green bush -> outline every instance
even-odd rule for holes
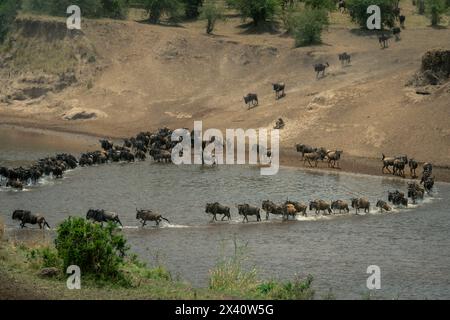
[[[212,1],[207,1],[204,5],[201,10],[201,15],[199,16],[203,19],[207,20],[207,24],[206,29],[207,34],[211,34],[213,31],[215,27],[216,22],[219,20],[223,20],[224,18],[224,9],[221,5],[216,3]]]
[[[445,0],[427,0],[425,3],[425,10],[427,14],[430,18],[432,27],[433,26],[437,26],[439,23],[441,19],[442,13],[443,15],[446,11],[446,5]]]
[[[310,275],[303,279],[296,277],[295,281],[280,282],[270,281],[261,283],[256,289],[266,298],[281,300],[311,300],[315,297],[315,292],[312,288],[313,277]]]
[[[20,1],[12,0],[0,0],[0,44],[5,40],[7,35],[10,30],[11,26],[15,19],[20,5]]]
[[[90,222],[82,218],[73,218],[71,217],[63,222],[57,229],[57,237],[55,241],[55,245],[58,252],[58,256],[62,259],[64,271],[68,266],[73,265],[79,266],[83,274],[92,275],[95,279],[104,280],[118,279],[123,277],[120,269],[124,262],[124,258],[125,254],[128,249],[125,238],[119,233],[116,225],[111,223],[103,227],[101,225]]]
[[[289,23],[289,28],[291,29],[295,39],[295,43],[296,47],[309,45],[321,43],[321,37],[323,30],[329,25],[328,15],[325,10],[315,9],[308,9],[292,16]]]
[[[390,28],[394,26],[395,22],[395,18],[394,11],[396,0],[347,0],[347,7],[349,10],[352,20],[360,25],[361,27],[366,28],[367,24],[367,19],[369,18],[370,14],[367,13],[367,8],[371,5],[376,5],[380,7],[381,11],[381,20],[382,26],[386,26]]]
[[[181,11],[183,8],[183,4],[178,0],[142,0],[145,8],[149,14],[149,21],[152,23],[159,23],[162,16],[165,15],[172,19],[176,18],[181,15]]]
[[[240,11],[243,18],[250,18],[253,20],[253,24],[256,26],[262,23],[268,22],[273,20],[276,14],[280,8],[280,2],[277,0],[229,0],[228,2],[230,6]]]

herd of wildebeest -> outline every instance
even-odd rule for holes
[[[145,160],[149,154],[156,162],[170,162],[172,149],[176,143],[171,141],[172,129],[163,128],[154,133],[142,132],[135,137],[124,140],[122,145],[116,145],[112,142],[107,140],[100,140],[102,150],[84,153],[77,161],[75,156],[68,154],[61,154],[39,160],[33,165],[27,168],[0,168],[0,178],[6,178],[8,187],[20,189],[26,184],[35,183],[44,176],[52,176],[56,178],[61,178],[66,170],[82,166],[100,165],[111,162],[133,162],[137,160]],[[248,216],[255,216],[257,221],[261,221],[261,209],[265,212],[267,221],[271,215],[280,215],[285,221],[298,215],[307,216],[309,211],[317,215],[321,213],[325,215],[345,213],[349,213],[350,207],[355,209],[357,215],[361,209],[366,213],[370,211],[371,204],[366,198],[352,198],[349,203],[343,200],[338,200],[330,202],[320,199],[313,200],[308,204],[288,200],[280,205],[268,200],[262,202],[261,208],[246,203],[237,205],[238,214],[243,217],[243,222],[248,222]],[[382,211],[392,211],[390,203],[395,206],[406,207],[410,198],[413,204],[418,200],[423,199],[426,193],[431,193],[434,185],[433,167],[431,163],[424,163],[420,182],[409,182],[406,194],[398,190],[388,193],[388,202],[379,199],[375,206]],[[297,143],[296,149],[301,155],[304,162],[317,165],[319,161],[327,160],[329,167],[338,167],[342,151],[338,150],[333,151]],[[383,166],[381,170],[391,172],[395,175],[405,177],[405,167],[409,164],[411,178],[417,178],[416,171],[419,165],[417,161],[404,155],[393,157],[386,157],[383,153],[382,158]],[[13,220],[19,220],[21,229],[27,224],[38,224],[40,228],[50,227],[42,214],[34,214],[27,210],[15,210],[12,215]],[[91,209],[86,213],[86,218],[101,223],[110,221],[122,225],[118,214],[99,209]],[[206,204],[205,213],[212,215],[212,221],[217,221],[217,215],[222,215],[222,220],[231,220],[231,208],[216,202]],[[158,225],[163,220],[170,221],[160,214],[149,210],[136,210],[136,219],[140,221],[143,227],[150,221],[154,221]]]
[[[399,26],[395,26],[387,33],[384,29],[378,36],[378,41],[382,49],[388,48],[390,39],[394,37],[396,41],[401,40],[400,35],[405,26],[406,16],[401,13],[401,8],[397,5],[394,9],[395,20],[399,22]],[[321,63],[317,63],[313,65],[314,71],[316,74],[316,80],[325,77],[326,69],[330,67],[329,62],[323,62]],[[285,91],[287,85],[283,82],[277,82],[271,84],[277,100],[286,96]],[[255,93],[248,93],[243,99],[246,106],[250,109],[259,105],[258,95]],[[337,55],[342,67],[349,66],[351,62],[351,55],[346,52]],[[345,0],[339,0],[339,11],[346,11],[346,4]]]

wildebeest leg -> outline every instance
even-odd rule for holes
[[[141,221],[142,225],[143,229],[144,228],[146,224],[146,222],[147,221],[143,220]]]

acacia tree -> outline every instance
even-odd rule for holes
[[[262,23],[267,22],[272,20],[278,11],[280,7],[280,2],[277,0],[228,0],[228,4],[240,11],[243,18],[250,18],[253,20],[253,24],[256,26]]]
[[[425,5],[426,7],[426,12],[430,17],[432,26],[437,26],[439,23],[441,19],[441,15],[446,12],[446,4],[444,0],[428,0]]]
[[[182,7],[182,3],[178,0],[143,0],[144,6],[147,11],[148,11],[149,15],[149,21],[152,23],[159,23],[161,18],[164,14],[172,18],[178,16]]]

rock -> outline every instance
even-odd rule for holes
[[[50,268],[44,268],[41,270],[40,271],[38,275],[41,277],[50,278],[52,278],[58,275],[59,273],[59,269],[52,267]]]

